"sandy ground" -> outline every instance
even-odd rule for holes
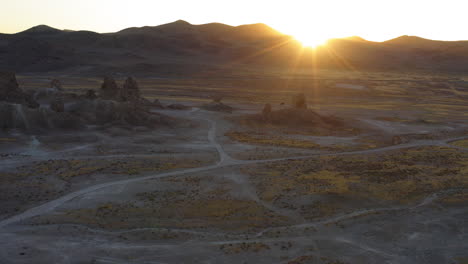
[[[316,166],[307,170],[314,172],[319,170],[314,163],[323,159],[344,159],[344,164],[373,159],[390,160],[387,155],[409,155],[414,150],[442,148],[461,164],[465,161],[468,149],[451,143],[467,138],[457,123],[431,124],[383,121],[367,116],[362,118],[362,123],[383,135],[424,134],[438,134],[432,138],[411,137],[404,142],[359,149],[328,150],[296,148],[235,142],[224,134],[239,128],[231,120],[232,115],[200,110],[193,101],[191,110],[157,110],[168,115],[191,120],[197,125],[176,130],[171,129],[128,131],[113,129],[109,131],[88,131],[81,134],[67,134],[27,136],[20,133],[4,135],[17,140],[2,143],[0,163],[4,189],[0,227],[0,263],[438,263],[464,263],[468,258],[468,215],[466,186],[439,185],[435,188],[422,191],[407,199],[382,199],[378,196],[359,197],[318,190],[314,194],[302,193],[301,186],[288,187],[288,176],[301,166]],[[337,144],[354,147],[362,135],[344,136],[290,135],[292,139],[310,140],[322,146]],[[259,104],[238,103],[234,116],[259,112]],[[287,166],[284,171],[275,172],[272,166]],[[326,178],[314,178],[317,186]],[[81,173],[69,175],[67,168]],[[324,205],[341,205],[329,210]],[[465,185],[466,174],[458,178]],[[272,194],[274,190],[271,185],[282,190]],[[19,193],[7,194],[12,188]],[[441,136],[438,132],[449,130]],[[276,179],[284,179],[276,185]]]

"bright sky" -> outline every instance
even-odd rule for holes
[[[232,1],[210,0],[61,0],[0,0],[2,8],[0,10],[0,32],[7,33],[18,32],[39,24],[44,24],[61,29],[88,30],[99,32],[114,32],[129,27],[150,25],[154,26],[182,19],[194,24],[217,22],[232,25],[237,25],[262,22],[284,33],[292,35],[306,43],[315,44],[329,38],[357,35],[369,40],[382,41],[402,35],[415,35],[431,39],[448,40],[468,39],[468,29],[466,31],[468,0],[300,0],[238,0]]]

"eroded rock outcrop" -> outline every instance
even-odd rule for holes
[[[292,104],[294,108],[301,109],[307,109],[307,105],[306,96],[303,94],[299,94],[295,96],[294,96],[292,100]]]
[[[143,97],[141,97],[137,99],[139,100],[134,101],[130,101],[137,107],[143,107],[147,112],[152,106],[153,108],[153,103],[149,100]]]
[[[15,73],[5,72],[0,72],[0,99],[5,100],[10,94],[17,93],[21,93],[22,91],[19,87],[18,83],[14,74]]]
[[[392,137],[392,145],[398,145],[403,143],[403,141],[402,137],[401,137],[397,135],[396,135]]]
[[[34,99],[32,95],[25,92],[19,87],[15,74],[11,72],[0,72],[0,101],[3,101],[18,104],[24,105],[31,108],[36,108],[40,106]]]
[[[38,103],[36,108],[31,108],[29,102],[36,102],[31,98],[32,94],[37,95],[38,89],[29,94],[22,91],[17,82],[14,74],[6,73],[0,73],[0,129],[21,129],[33,133],[55,129],[77,129],[91,126],[102,127],[117,126],[129,128],[142,126],[154,128],[160,126],[173,126],[179,124],[175,119],[161,114],[151,112],[152,102],[140,96],[138,85],[133,78],[128,78],[121,90],[112,78],[105,78],[100,90],[100,97],[97,97],[93,90],[88,90],[85,94],[81,95],[59,91],[55,88],[42,88],[53,92],[41,93],[41,100],[42,108]]]
[[[171,104],[167,106],[168,109],[177,110],[188,110],[192,108],[192,107],[181,104]]]
[[[271,116],[272,109],[271,104],[267,103],[264,107],[262,111],[262,115],[265,120],[270,120]]]
[[[214,102],[213,100],[213,102],[206,104],[202,105],[201,108],[205,110],[217,112],[233,113],[234,108],[230,106],[220,102]]]
[[[90,89],[88,90],[87,90],[84,97],[87,99],[92,100],[96,99],[98,98],[94,90]]]
[[[304,104],[299,104],[300,107],[293,107],[274,109],[271,104],[266,104],[257,114],[248,114],[235,119],[240,121],[242,125],[245,125],[257,128],[264,126],[265,128],[286,129],[292,131],[298,131],[316,134],[317,135],[352,135],[358,131],[353,123],[348,120],[330,115],[323,115],[316,112],[311,109],[303,109]]]
[[[201,108],[205,110],[211,111],[218,112],[232,113],[234,110],[234,108],[221,102],[223,98],[223,96],[221,95],[214,95],[216,96],[212,96],[213,101],[207,104],[202,105]]]
[[[220,103],[222,101],[223,97],[222,95],[215,95],[211,97],[213,101],[213,102],[218,103]]]
[[[112,77],[105,77],[103,82],[101,88],[99,96],[101,99],[119,101],[127,102],[128,101],[136,102],[142,99],[139,88],[138,84],[134,78],[130,77],[127,78],[122,87],[120,87]]]
[[[110,100],[120,100],[121,98],[121,90],[114,79],[111,77],[105,77],[103,83],[102,83],[99,96],[103,99]]]
[[[123,101],[138,101],[140,98],[140,91],[137,82],[132,77],[128,77],[124,84],[122,89],[121,92],[121,97]]]
[[[85,102],[81,102],[72,109],[70,111],[78,114],[88,123],[100,125],[111,124],[125,126],[140,126],[155,127],[162,125],[170,124],[173,119],[163,115],[146,111],[146,108],[131,102],[120,102],[109,100],[96,99],[92,101],[88,100]]]
[[[153,103],[152,101],[152,106],[156,108],[164,109],[164,107],[161,102],[157,99],[154,99]]]
[[[4,102],[0,102],[0,128],[4,130],[13,129],[19,129],[30,132],[34,132],[34,133],[51,129],[75,129],[85,127],[82,121],[78,116],[63,112],[58,113],[47,108],[30,108],[23,105]]]
[[[50,104],[50,108],[52,111],[59,112],[64,112],[65,110],[64,103],[62,99],[56,98],[58,99],[53,100]]]
[[[0,128],[4,129],[15,128],[25,128],[25,130],[28,126],[25,122],[25,118],[23,108],[23,106],[19,104],[15,104],[4,102],[0,102]]]
[[[51,88],[54,89],[58,90],[59,91],[64,91],[62,84],[60,81],[61,80],[56,79],[52,79],[51,84]]]

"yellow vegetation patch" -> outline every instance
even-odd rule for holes
[[[233,140],[249,144],[254,144],[276,146],[284,147],[301,148],[308,148],[306,149],[315,148],[325,148],[311,141],[301,140],[294,139],[271,135],[262,134],[257,134],[242,132],[229,132],[225,134],[225,135]]]
[[[246,231],[251,229],[269,226],[275,226],[284,224],[287,219],[283,216],[279,216],[253,201],[239,200],[216,199],[212,200],[200,199],[180,199],[176,201],[155,201],[151,204],[145,203],[145,206],[137,206],[130,204],[125,205],[109,203],[103,204],[94,209],[81,209],[65,211],[64,214],[39,217],[37,222],[58,223],[65,223],[84,224],[109,229],[121,229],[149,227],[201,228],[208,227],[236,231]]]
[[[311,193],[331,193],[344,194],[349,192],[349,184],[355,182],[359,182],[359,176],[345,177],[339,173],[326,170],[322,170],[317,172],[316,172],[299,176],[298,179],[301,183],[307,184]]]
[[[456,264],[468,264],[468,257],[459,257],[455,259],[457,260],[455,261],[457,261]]]
[[[148,158],[136,160],[135,159],[121,160],[108,160],[104,159],[88,160],[51,160],[37,163],[32,168],[24,167],[23,172],[36,175],[55,175],[64,180],[69,180],[75,177],[100,173],[126,175],[138,175],[142,173],[169,170],[179,168],[190,168],[200,166],[200,161],[196,160],[185,160],[182,162],[176,162],[172,159]]]
[[[449,143],[451,144],[458,147],[468,148],[468,139],[464,139],[466,140],[460,140]]]
[[[438,191],[463,187],[468,187],[468,155],[450,148],[438,147],[422,147],[396,151],[388,154],[372,155],[327,156],[315,159],[271,163],[267,165],[253,166],[245,169],[246,173],[252,174],[261,198],[270,201],[274,201],[284,196],[297,196],[315,194],[325,195],[330,194],[349,197],[395,201],[405,203],[412,202]]]
[[[185,227],[199,227],[199,223],[208,224],[211,226],[221,226],[225,229],[245,230],[258,227],[268,226],[276,222],[286,220],[281,217],[266,209],[254,201],[240,200],[213,199],[211,200],[205,200],[183,201],[168,204],[163,210],[164,216],[170,218],[182,216],[184,220],[179,222]],[[236,225],[231,225],[228,223],[236,223]]]
[[[15,138],[4,138],[0,137],[0,143],[3,142],[15,142],[18,140]]]

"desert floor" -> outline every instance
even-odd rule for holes
[[[192,107],[186,110],[152,110],[183,120],[187,125],[174,128],[168,127],[152,130],[138,126],[131,130],[114,127],[76,131],[55,131],[34,135],[16,131],[3,132],[0,139],[0,263],[289,263],[468,263],[468,85],[463,79],[369,74],[352,78],[341,75],[312,80],[299,78],[293,80],[251,79],[200,80],[140,79],[140,84],[147,99],[159,98],[163,104],[178,103]],[[323,115],[331,115],[345,119],[352,129],[326,134],[300,128],[254,125],[245,121],[250,116],[261,112],[265,103],[271,103],[274,110],[286,108],[292,94],[305,91],[310,99],[309,108]],[[100,87],[97,79],[62,77],[64,85],[71,91]],[[214,93],[224,96],[224,103],[235,108],[233,113],[207,111],[202,108]],[[34,76],[21,76],[22,86],[33,88],[44,86],[45,80]],[[316,84],[309,91],[303,87],[308,83]],[[280,89],[282,82],[287,82],[289,89]]]

